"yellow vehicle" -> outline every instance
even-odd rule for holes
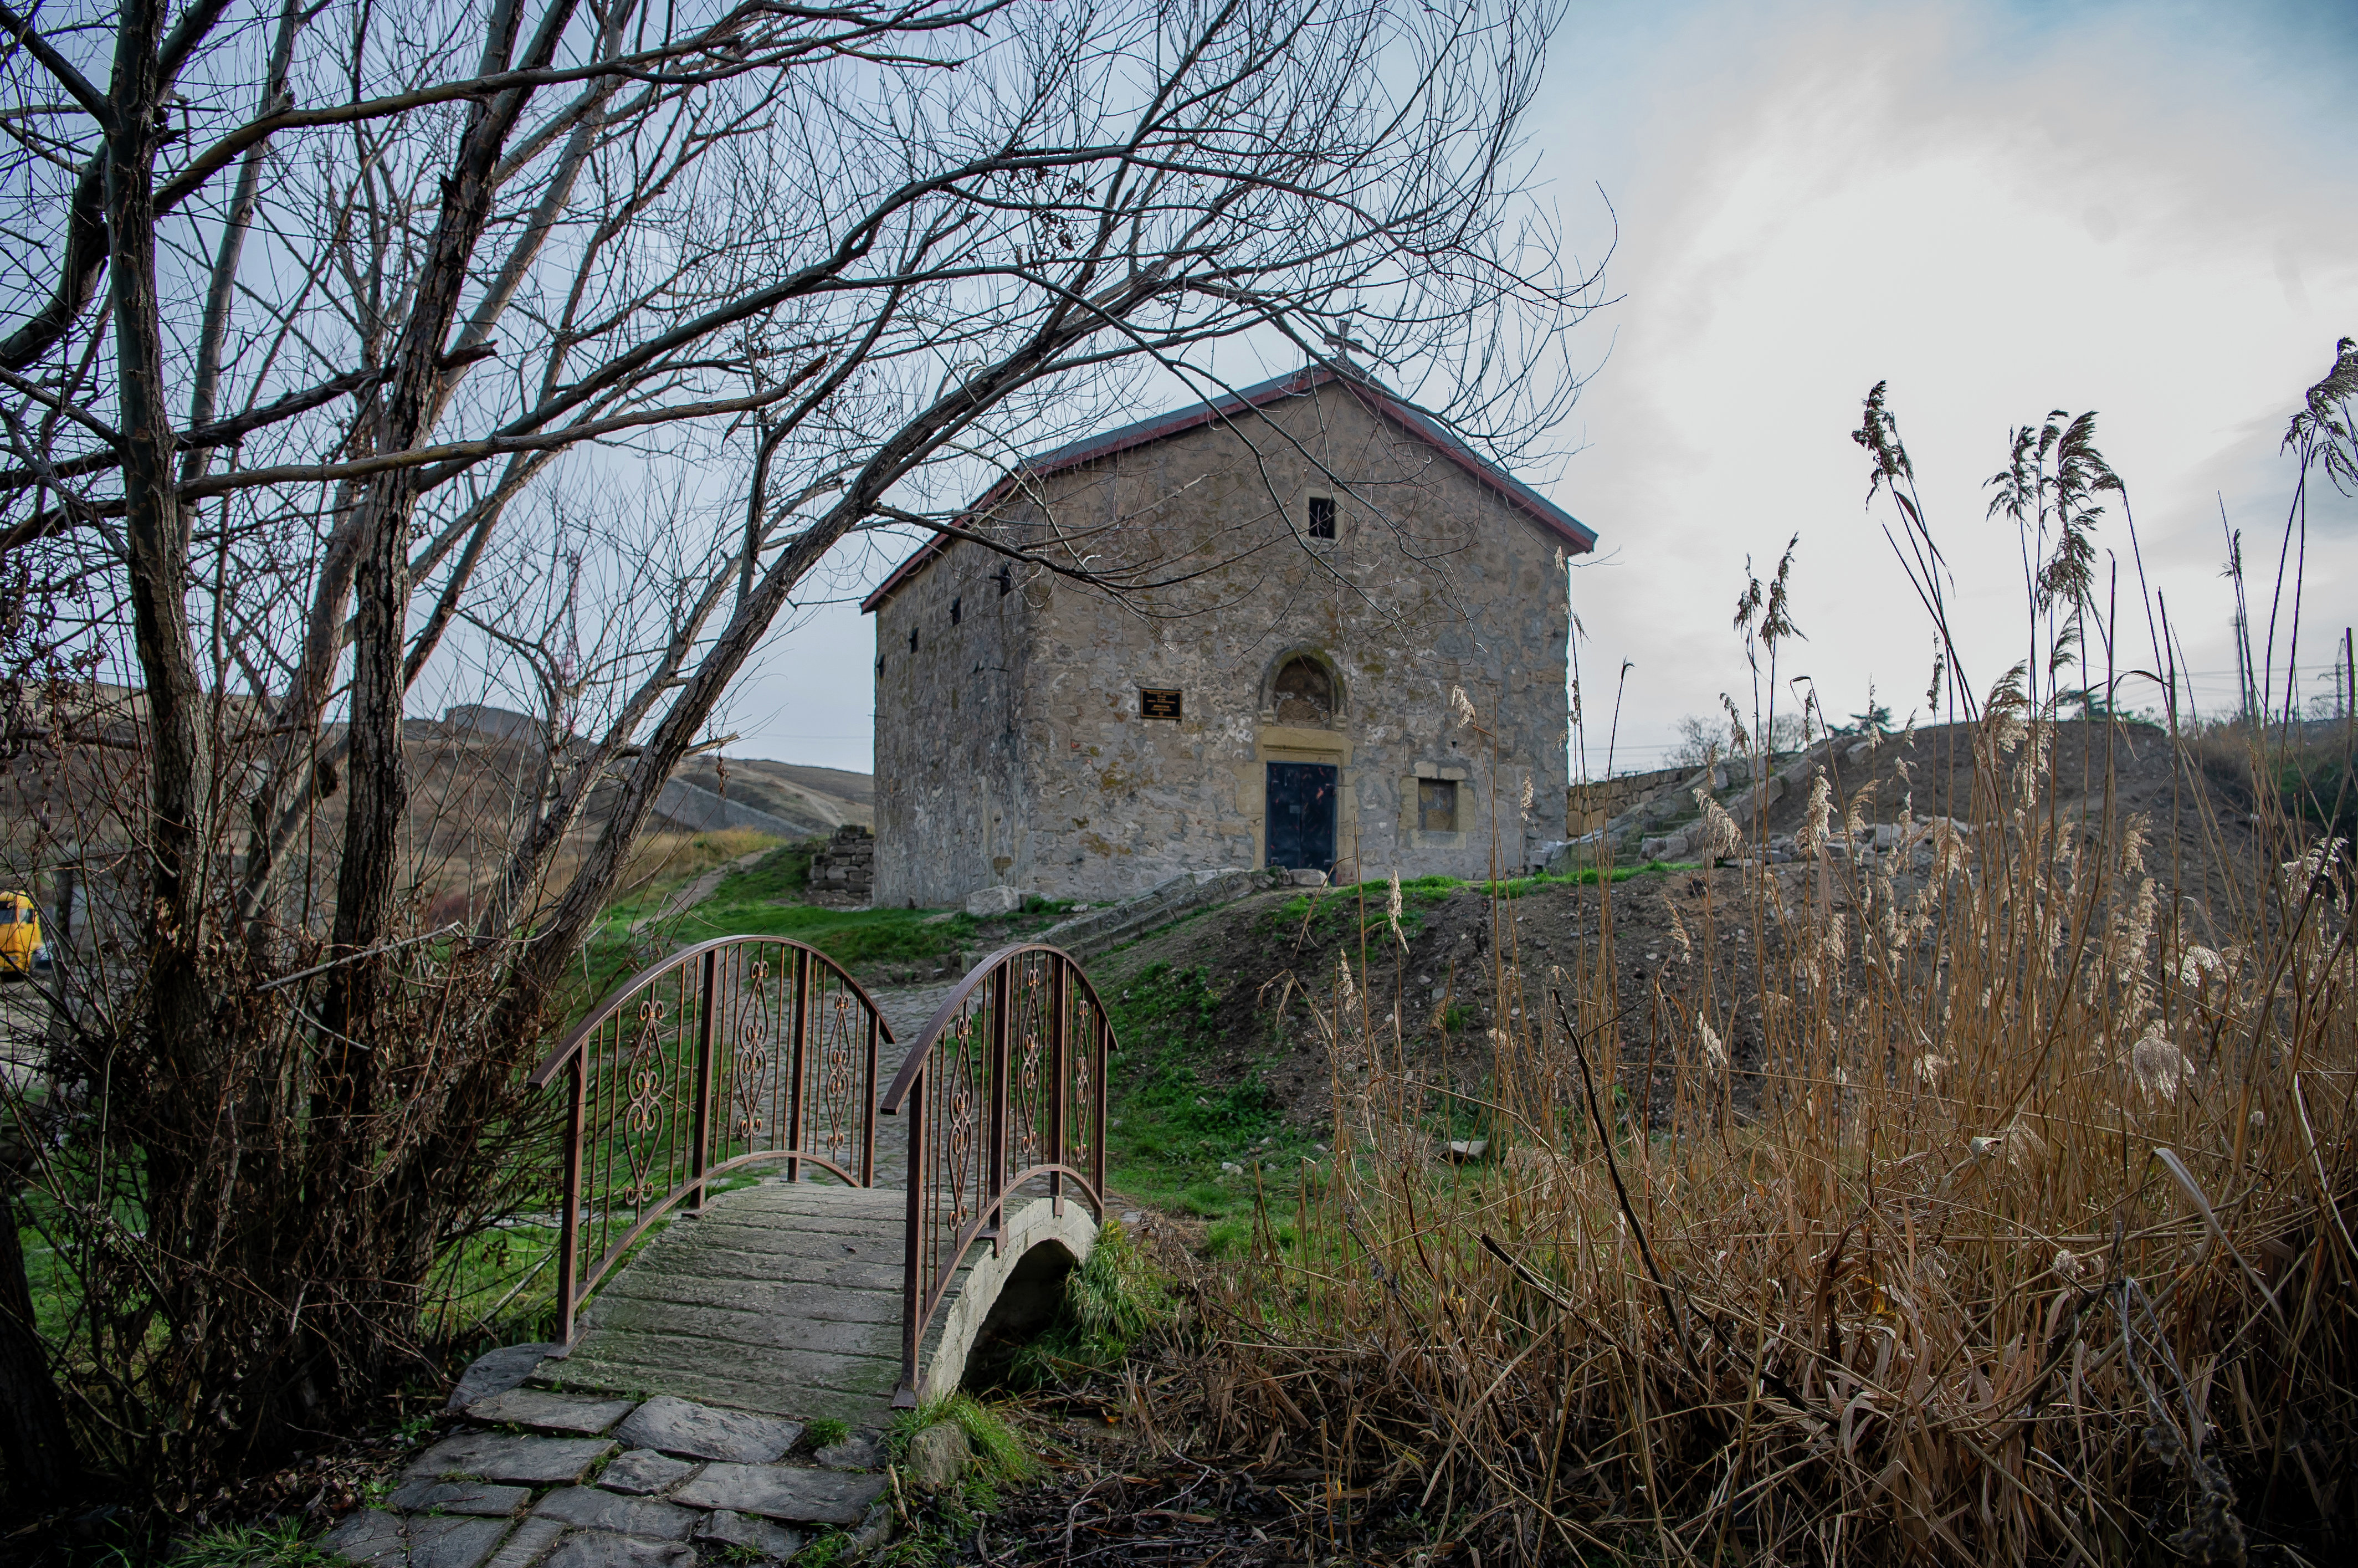
[[[24,976],[31,974],[37,964],[45,967],[49,957],[44,946],[38,905],[29,895],[22,892],[0,891],[0,975]]]

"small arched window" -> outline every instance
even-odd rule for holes
[[[1273,688],[1275,720],[1278,724],[1322,728],[1332,726],[1336,708],[1334,678],[1319,662],[1303,655],[1288,660],[1278,673]]]

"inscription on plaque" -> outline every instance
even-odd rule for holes
[[[1178,689],[1154,688],[1141,688],[1141,718],[1148,719],[1179,720],[1182,717],[1182,692]]]

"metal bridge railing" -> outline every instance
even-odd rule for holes
[[[563,1343],[571,1344],[579,1305],[651,1227],[673,1210],[698,1210],[713,1177],[755,1163],[783,1162],[791,1180],[806,1162],[851,1186],[873,1185],[879,1049],[892,1035],[869,993],[832,959],[808,946],[783,938],[739,936],[712,940],[672,956],[632,979],[578,1025],[535,1068],[527,1083],[541,1089],[564,1074],[570,1105],[564,1124],[557,1306]]]
[[[910,1116],[903,1319],[903,1376],[896,1405],[913,1405],[923,1393],[918,1360],[926,1330],[969,1250],[985,1240],[999,1245],[1009,1199],[1029,1182],[1041,1181],[1060,1217],[1070,1187],[1103,1223],[1107,1063],[1112,1033],[1107,1012],[1076,958],[1053,946],[1021,943],[989,956],[960,980],[914,1044],[880,1104],[884,1113]]]

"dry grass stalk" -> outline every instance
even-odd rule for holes
[[[1318,1002],[1336,1071],[1334,1157],[1294,1219],[1297,1242],[1204,1287],[1223,1328],[1201,1368],[1221,1436],[1258,1453],[1325,1465],[1341,1492],[1414,1505],[1431,1531],[1533,1562],[1605,1546],[1679,1560],[1744,1562],[1883,1552],[1938,1562],[2124,1560],[2165,1539],[2190,1555],[2237,1556],[2247,1519],[2346,1540],[2356,1502],[2337,1459],[2358,1410],[2348,1219],[2357,1057],[2347,873],[2321,849],[2287,869],[2271,937],[2212,949],[2160,912],[2136,822],[2092,843],[2043,811],[2044,725],[2001,697],[1980,733],[2014,784],[1971,827],[1929,834],[1932,874],[1911,892],[1889,869],[1818,862],[1787,892],[1768,867],[1751,873],[1742,916],[1782,937],[1760,1009],[1767,1063],[1750,1111],[1733,1114],[1727,1045],[1712,1007],[1650,1022],[1685,1069],[1667,1128],[1615,1107],[1608,945],[1571,972],[1503,974],[1498,996],[1541,1002],[1501,1021],[1487,1119],[1493,1163],[1444,1175],[1432,1158],[1438,1113],[1396,1009],[1347,968]]]
[[[1268,1217],[1251,1266],[1206,1275],[1191,1372],[1201,1431],[1217,1447],[1325,1474],[1321,1535],[1367,1559],[1464,1543],[1490,1562],[1582,1561],[1592,1552],[1679,1563],[2236,1561],[2262,1537],[2315,1552],[2358,1537],[2358,1487],[2344,1472],[2358,1427],[2357,1014],[2348,846],[2290,841],[2279,877],[2212,916],[2164,899],[2147,860],[2148,825],[2111,809],[2060,811],[2051,742],[2059,699],[2028,697],[2018,670],[1987,697],[1972,727],[1978,784],[1970,821],[1901,819],[1898,853],[1847,855],[1866,807],[1813,779],[1800,866],[1747,861],[1736,906],[1709,894],[1685,945],[1702,951],[1702,996],[1634,1018],[1616,1011],[1610,879],[1580,918],[1601,936],[1574,967],[1537,975],[1516,958],[1512,919],[1498,922],[1495,1080],[1480,1102],[1432,1087],[1392,957],[1376,946],[1314,1000],[1335,1065],[1334,1145],[1290,1217]],[[1627,1035],[1680,1069],[1668,1120],[1622,1099],[1614,1082]],[[1750,996],[1716,995],[1710,957],[1725,925],[1761,932]],[[1491,1141],[1479,1167],[1435,1159],[1444,1119],[1475,1111]],[[1759,1041],[1757,1076],[1732,1067],[1730,1042]]]

